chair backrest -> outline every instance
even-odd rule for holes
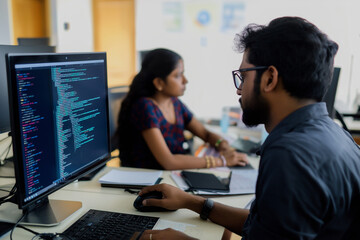
[[[111,146],[111,151],[112,151],[118,148],[117,137],[116,138],[115,135],[117,128],[118,117],[122,101],[126,95],[129,89],[128,86],[123,86],[119,87],[113,87],[108,89],[109,103],[109,119],[110,125],[109,123],[110,128]]]

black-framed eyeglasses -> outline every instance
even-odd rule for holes
[[[235,87],[240,90],[240,86],[244,83],[244,77],[240,74],[243,72],[251,71],[256,70],[266,69],[269,67],[267,66],[256,66],[258,67],[245,68],[232,71],[233,79]]]

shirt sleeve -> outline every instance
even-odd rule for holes
[[[193,117],[193,114],[187,107],[183,102],[178,99],[177,101],[178,101],[182,114],[184,121],[184,125],[185,127],[189,124]]]
[[[159,128],[159,121],[157,111],[154,105],[151,101],[151,100],[145,98],[141,98],[135,102],[134,103],[132,107],[131,113],[131,117],[132,123],[135,127],[137,130],[141,131],[152,128]]]
[[[280,147],[275,147],[270,150],[268,156],[263,156],[259,171],[259,176],[257,184],[256,199],[253,205],[248,219],[250,222],[247,227],[244,239],[258,240],[263,239],[275,239],[279,240],[286,239],[315,239],[323,224],[323,220],[326,210],[329,206],[327,193],[324,187],[318,179],[312,168],[306,165],[306,161],[301,161],[301,155]]]

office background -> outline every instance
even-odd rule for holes
[[[249,23],[267,24],[271,19],[282,16],[302,16],[315,24],[339,44],[340,48],[334,65],[342,68],[340,77],[335,106],[341,111],[354,111],[354,103],[356,96],[360,94],[360,59],[360,29],[358,25],[360,18],[358,11],[360,4],[357,0],[272,0],[180,0],[176,1],[162,0],[42,0],[50,11],[41,21],[46,21],[47,28],[46,33],[50,39],[51,45],[55,45],[58,52],[83,52],[101,49],[97,44],[111,41],[112,29],[116,31],[116,23],[121,21],[122,27],[118,34],[122,34],[121,29],[133,35],[118,44],[112,43],[119,52],[129,51],[135,53],[126,58],[115,58],[109,50],[108,56],[109,78],[109,86],[128,84],[138,68],[138,52],[158,47],[170,48],[180,53],[185,61],[185,74],[189,81],[186,92],[182,99],[190,108],[198,118],[220,118],[222,106],[237,106],[238,97],[232,82],[231,71],[239,67],[242,56],[233,50],[233,41],[235,34],[239,32]],[[21,7],[27,0],[0,0],[0,44],[16,44],[12,9]],[[98,2],[106,2],[108,10],[124,6],[134,12],[130,17],[135,21],[129,21],[128,11],[116,13],[108,11],[109,19],[99,18],[102,14],[97,11]],[[98,18],[105,22],[99,25]]]

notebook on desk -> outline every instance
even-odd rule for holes
[[[160,183],[162,179],[161,177],[163,172],[161,171],[126,171],[114,169],[109,172],[100,178],[99,181],[102,187],[107,187],[130,188],[134,188],[138,189]]]

